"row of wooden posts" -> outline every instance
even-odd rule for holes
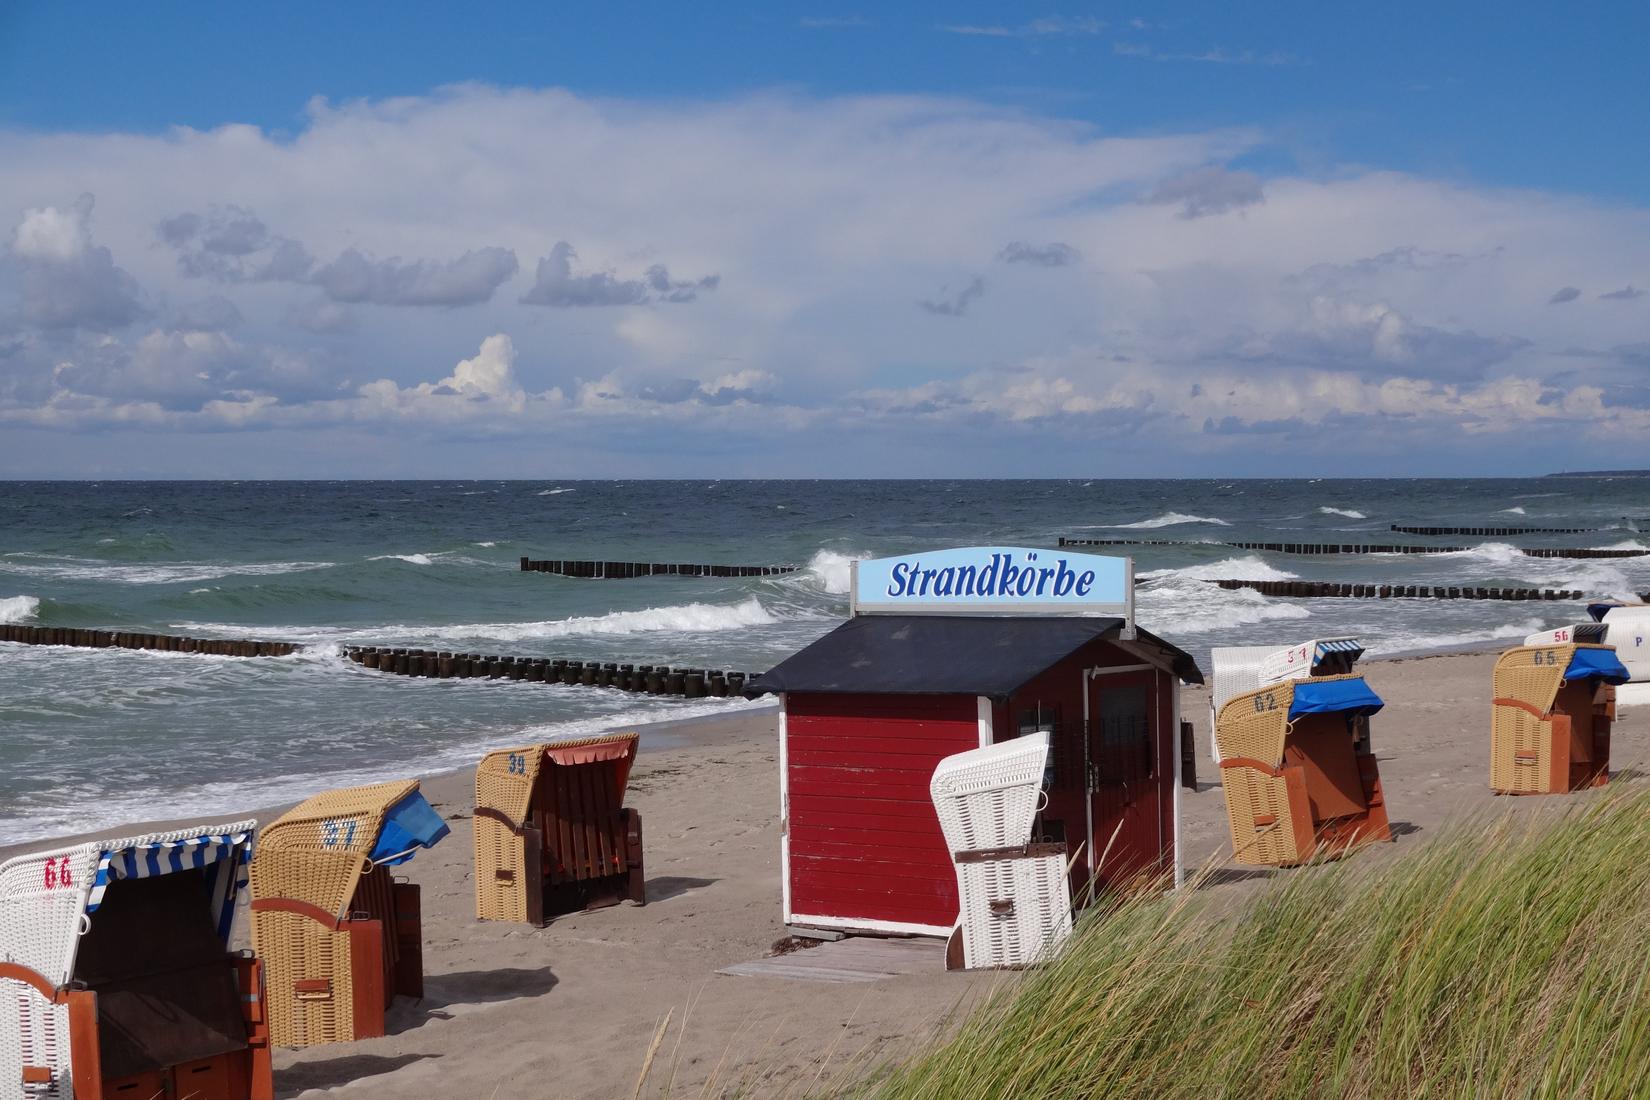
[[[746,672],[553,658],[518,657],[392,647],[348,646],[342,651],[349,660],[368,668],[400,675],[433,678],[486,678],[615,688],[636,693],[679,696],[688,698],[741,696],[751,677]]]
[[[0,640],[33,645],[52,645],[94,648],[125,648],[238,657],[271,657],[291,655],[302,647],[293,643],[242,639],[208,639],[160,634],[18,624],[0,624]]]
[[[1229,548],[1301,555],[1432,554],[1465,552],[1469,547],[1359,544],[1289,543],[1181,540],[1111,539],[1082,539],[1061,537],[1058,542],[1061,547],[1138,546],[1217,546]],[[1551,548],[1520,548],[1520,553],[1528,557],[1562,559],[1612,559],[1650,556],[1650,549]]]
[[[1494,527],[1440,527],[1400,525],[1394,524],[1389,527],[1394,532],[1419,535],[1438,536],[1464,535],[1471,536],[1503,537],[1530,534],[1573,534],[1598,532],[1602,528]]]
[[[1294,580],[1278,581],[1225,579],[1214,582],[1222,589],[1250,589],[1268,596],[1297,597],[1406,598],[1529,601],[1562,601],[1587,599],[1587,594],[1581,591],[1515,588],[1356,584]]]
[[[729,577],[733,578],[771,576],[796,572],[799,566],[728,565],[580,560],[535,560],[523,556],[520,560],[520,570],[526,572],[541,572],[579,578],[602,579],[628,579],[655,576]]]

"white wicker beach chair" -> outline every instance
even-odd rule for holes
[[[1219,647],[1211,649],[1212,682],[1210,696],[1210,751],[1213,762],[1218,767],[1222,757],[1215,731],[1216,723],[1215,718],[1222,706],[1230,699],[1260,686],[1260,669],[1266,658],[1279,650],[1276,645],[1265,646]]]
[[[1616,704],[1621,710],[1650,705],[1650,604],[1616,604],[1591,606],[1590,610],[1608,631],[1602,641],[1612,646],[1631,677],[1630,682],[1616,687]]]
[[[156,941],[168,942],[166,928],[105,927],[98,916],[110,887],[123,880],[152,879],[184,871],[200,871],[201,897],[209,911],[192,915],[188,926],[219,945],[202,965],[224,968],[219,1006],[238,1013],[248,1031],[242,1050],[202,1052],[190,1065],[189,1093],[207,1099],[223,1094],[262,1097],[272,1093],[267,1046],[262,1041],[260,983],[254,960],[230,958],[227,942],[256,822],[244,823],[108,840],[19,856],[0,864],[0,1100],[71,1100],[75,1096],[111,1096],[168,1089],[183,1094],[171,1076],[175,1066],[156,1064],[133,1070],[129,1063],[145,1059],[143,1040],[129,1025],[167,1033],[174,1050],[188,1045],[192,1005],[177,1003],[177,987],[166,987],[168,972],[155,969]],[[87,974],[80,947],[94,940],[97,975]],[[119,1001],[113,1023],[99,1000],[100,990]],[[121,1032],[109,1056],[104,1025]],[[170,912],[150,905],[147,917]],[[111,958],[120,975],[107,974]]]
[[[1071,908],[1065,844],[1030,844],[1050,744],[1047,732],[951,756],[939,762],[931,782],[930,791],[953,858],[958,881],[959,917],[952,936],[958,947],[956,962],[966,969],[1024,967],[1053,951],[1071,931]]]
[[[1050,747],[1049,733],[1043,732],[947,757],[938,764],[931,780],[930,790],[945,838],[952,852],[996,848],[1025,843],[1030,835]]]

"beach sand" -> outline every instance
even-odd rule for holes
[[[420,1003],[397,1001],[385,1038],[276,1054],[276,1087],[281,1097],[409,1098],[631,1097],[654,1033],[668,1012],[672,1018],[641,1095],[702,1095],[740,1084],[758,1096],[794,1094],[913,1048],[1010,976],[935,972],[843,985],[718,975],[717,968],[763,957],[781,937],[775,709],[646,729],[628,803],[643,813],[649,903],[563,917],[545,928],[475,922],[471,881],[473,772],[429,777],[423,790],[452,826],[452,836],[401,869],[424,888],[426,996]],[[1359,668],[1387,703],[1372,730],[1397,841],[1356,853],[1359,860],[1397,859],[1438,832],[1450,818],[1472,813],[1535,812],[1569,800],[1496,798],[1486,787],[1491,655],[1477,653],[1367,662]],[[1229,850],[1224,804],[1208,754],[1207,690],[1185,689],[1181,711],[1196,724],[1199,790],[1185,792],[1185,853],[1189,867],[1222,861]],[[1612,743],[1613,765],[1621,780],[1638,782],[1650,752],[1650,709],[1624,713]],[[1309,874],[1233,868],[1204,889],[1229,892],[1235,904],[1272,874]]]

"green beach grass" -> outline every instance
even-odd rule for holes
[[[1243,900],[1195,890],[1122,902],[1086,918],[1059,959],[1005,985],[940,1041],[900,1065],[883,1067],[845,1089],[847,1095],[878,1098],[1169,1097],[1471,1097],[1629,1097],[1650,1093],[1650,793],[1642,790],[1577,801],[1556,799],[1528,812],[1456,826],[1395,859],[1358,858],[1280,874]]]

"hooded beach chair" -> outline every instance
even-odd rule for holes
[[[1578,636],[1568,640],[1582,641],[1594,640],[1611,645],[1630,677],[1629,683],[1616,685],[1616,703],[1621,709],[1650,705],[1650,604],[1608,601],[1590,604],[1587,609],[1595,624],[1604,628],[1605,635],[1597,639],[1588,639]],[[1525,645],[1537,644],[1534,640],[1526,639]]]
[[[1526,645],[1505,651],[1495,662],[1493,677],[1490,786],[1499,794],[1565,793],[1608,782],[1611,719],[1613,715],[1613,685],[1626,683],[1630,676],[1610,645],[1572,642],[1568,644]]]
[[[1337,856],[1362,843],[1392,839],[1375,757],[1370,749],[1368,717],[1381,709],[1383,703],[1359,675],[1341,675],[1276,683],[1233,697],[1221,707],[1216,724],[1223,757],[1220,765],[1236,862],[1258,865],[1295,866],[1318,856]]]
[[[628,901],[645,905],[641,820],[638,811],[622,806],[638,746],[638,734],[624,733],[574,741],[552,742],[500,750],[486,756],[477,769],[474,826],[477,919],[525,922],[541,926],[549,916]]]
[[[1233,697],[1282,680],[1349,673],[1365,649],[1352,637],[1337,637],[1311,640],[1286,647],[1270,646],[1218,647],[1211,651],[1213,679],[1210,695],[1210,728],[1216,731],[1219,709]],[[1218,768],[1222,753],[1217,732],[1211,739],[1211,755]]]
[[[232,953],[228,946],[238,892],[243,888],[255,821],[89,843],[16,857],[0,865],[0,1096],[8,1100],[149,1100],[154,1097],[200,1100],[267,1100],[273,1093],[259,963],[249,955]]]
[[[393,881],[391,869],[448,835],[448,827],[420,793],[417,781],[407,780],[327,792],[308,799],[264,829],[250,872],[253,947],[264,965],[270,1033],[274,1045],[297,1047],[383,1035],[386,1009],[396,995],[422,997],[420,889],[416,884]]]
[[[1031,842],[1050,751],[1050,734],[1041,732],[941,759],[931,779],[930,794],[951,854],[958,882],[959,916],[948,945],[947,966],[951,969],[1012,968],[1026,966],[1051,953],[1072,929],[1066,844]]]

